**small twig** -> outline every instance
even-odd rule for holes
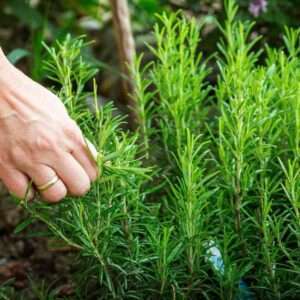
[[[135,54],[135,45],[132,31],[131,27],[130,16],[127,0],[110,0],[111,7],[112,11],[114,25],[119,57],[120,65],[122,72],[126,79],[122,79],[122,99],[125,105],[129,108],[129,112],[130,122],[131,127],[136,128],[138,122],[137,117],[135,113],[135,107],[136,103],[132,97],[134,90],[134,85],[131,73],[130,71],[133,66]]]

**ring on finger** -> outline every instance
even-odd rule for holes
[[[40,185],[37,186],[38,191],[43,192],[47,190],[56,184],[59,180],[58,176],[56,174],[53,178],[44,184]]]

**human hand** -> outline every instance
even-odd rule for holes
[[[46,187],[41,193],[42,197],[50,202],[57,202],[64,198],[68,193],[75,196],[83,195],[90,189],[90,183],[97,178],[97,168],[96,163],[87,152],[87,147],[81,131],[74,121],[70,118],[62,102],[52,93],[34,81],[10,64],[0,49],[0,178],[10,192],[21,198],[25,196],[31,179],[36,187]],[[32,198],[34,193],[31,187],[28,196]],[[52,183],[47,187],[47,183]]]

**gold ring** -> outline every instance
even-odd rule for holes
[[[55,175],[51,180],[46,183],[42,185],[38,185],[37,188],[40,192],[43,192],[47,190],[57,183],[59,180],[59,179],[57,175]]]

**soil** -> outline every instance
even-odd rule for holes
[[[32,224],[19,234],[14,234],[15,226],[27,217],[21,207],[17,207],[7,195],[0,198],[0,293],[2,284],[9,281],[12,288],[15,292],[26,296],[25,299],[37,299],[34,295],[34,289],[33,284],[42,285],[53,288],[57,291],[55,295],[64,296],[70,296],[73,292],[73,286],[71,278],[73,262],[75,258],[75,254],[65,248],[55,248],[51,247],[51,239],[44,236],[33,236],[32,233],[41,232],[46,232],[46,228],[43,224],[39,223]]]

